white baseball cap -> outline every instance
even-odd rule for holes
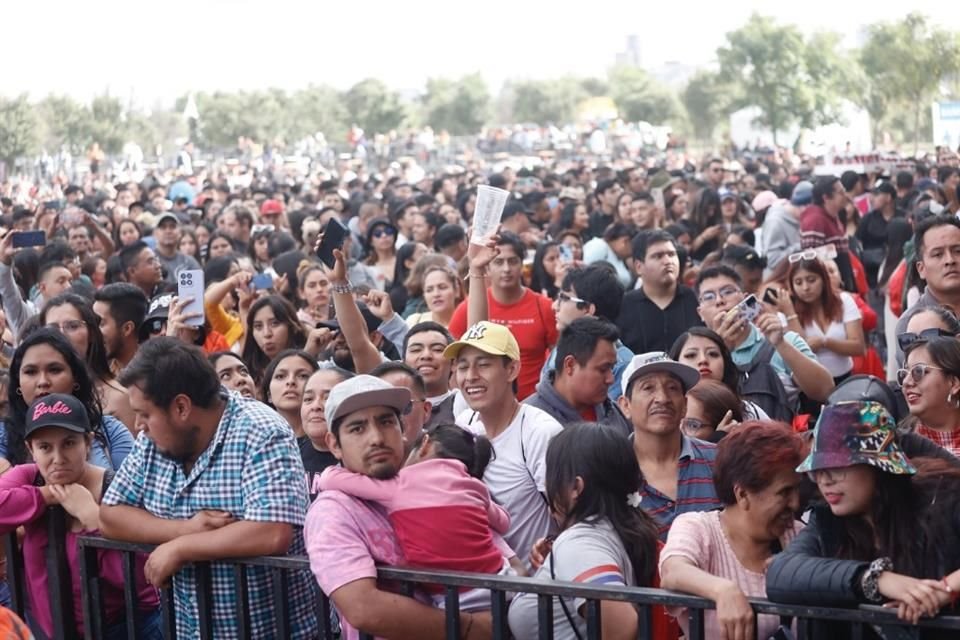
[[[674,376],[680,380],[684,388],[684,393],[696,385],[700,378],[698,370],[688,365],[672,360],[665,352],[657,351],[635,355],[622,373],[621,382],[621,389],[625,395],[631,381],[638,377],[651,373],[660,372],[667,373]]]
[[[411,400],[411,395],[408,389],[401,387],[396,387],[381,379],[366,374],[355,376],[337,384],[331,390],[325,405],[325,416],[327,424],[331,429],[335,420],[356,411],[370,407],[383,406],[393,408],[400,414],[406,409]]]

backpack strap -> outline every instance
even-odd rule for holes
[[[759,350],[747,365],[744,371],[747,375],[756,368],[757,365],[765,362],[769,363],[776,351],[776,348],[768,340],[763,339]]]

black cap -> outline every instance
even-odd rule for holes
[[[377,330],[382,323],[382,320],[372,313],[369,309],[366,304],[358,301],[357,305],[363,317],[369,333]],[[318,323],[318,327],[325,327],[337,330],[341,329],[339,322],[335,317],[327,321]]]
[[[501,221],[505,221],[516,215],[528,213],[529,212],[527,207],[522,200],[518,199],[512,198],[506,204],[502,213]]]
[[[848,378],[836,386],[828,398],[826,404],[836,404],[841,402],[858,401],[871,401],[879,403],[885,407],[898,422],[903,416],[894,390],[885,382],[877,377],[865,374],[857,374]]]
[[[752,268],[765,268],[767,263],[766,258],[761,256],[751,247],[743,245],[729,245],[723,249],[722,261],[731,264],[737,264]]]
[[[873,193],[878,194],[887,194],[894,198],[898,197],[897,196],[897,191],[894,185],[887,181],[882,181],[873,189]]]
[[[160,330],[162,323],[168,319],[172,299],[175,294],[169,293],[157,296],[150,300],[146,316],[139,329],[139,337],[141,341],[146,340],[151,334]]]
[[[27,410],[25,432],[24,437],[28,437],[34,432],[42,428],[55,426],[79,433],[85,433],[91,431],[91,426],[88,414],[83,404],[74,396],[63,394],[50,394],[36,399]]]

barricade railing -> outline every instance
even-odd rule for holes
[[[494,640],[511,638],[507,622],[508,594],[526,593],[538,596],[539,639],[553,640],[553,597],[572,597],[586,599],[586,639],[601,639],[601,600],[635,603],[640,613],[638,638],[651,638],[654,606],[683,607],[689,611],[689,640],[704,639],[704,612],[715,608],[713,601],[666,590],[634,587],[586,586],[578,583],[456,572],[442,572],[380,567],[378,577],[400,584],[402,592],[412,596],[418,585],[442,585],[445,589],[445,638],[460,639],[459,597],[461,588],[489,589]],[[136,553],[149,553],[154,547],[92,537],[82,537],[79,552],[86,639],[102,638],[105,627],[97,558],[98,549],[114,550],[123,553],[124,597],[128,639],[135,640],[135,626],[129,623],[137,615]],[[289,573],[310,570],[308,557],[268,556],[219,561],[232,567],[237,596],[236,627],[239,638],[252,638],[246,584],[248,567],[264,567],[270,570],[275,638],[289,638]],[[763,599],[749,598],[755,615],[770,615],[794,619],[797,639],[814,639],[814,621],[849,624],[848,638],[862,638],[867,625],[901,625],[894,611],[883,607],[863,605],[856,608],[834,608],[774,603]],[[51,608],[54,618],[54,640],[72,639],[72,610],[62,611],[73,603],[65,573],[55,570],[50,575]],[[199,636],[202,640],[213,639],[211,563],[195,563]],[[17,550],[15,533],[5,537],[13,608],[22,615],[26,610],[23,565]],[[332,640],[336,637],[329,599],[318,590],[316,609],[320,639]],[[173,639],[177,636],[171,586],[160,591],[164,639]],[[939,616],[920,620],[919,628],[953,630],[960,638],[960,616]],[[66,561],[61,545],[49,545],[47,564]],[[364,640],[373,639],[370,634],[360,634]]]

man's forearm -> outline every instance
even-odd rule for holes
[[[478,322],[488,320],[488,308],[486,279],[482,274],[470,272],[469,277],[469,286],[467,312],[467,327],[469,328]]]
[[[101,504],[100,509],[101,532],[104,537],[131,542],[145,544],[162,544],[184,535],[184,525],[188,521],[159,518],[140,508],[124,505],[109,506]]]
[[[798,388],[810,398],[815,401],[824,402],[832,391],[835,386],[831,375],[826,368],[797,349],[785,339],[778,345],[777,350],[791,371]]]
[[[227,558],[275,555],[284,555],[288,552],[294,533],[292,524],[283,523],[248,521],[244,520],[230,523],[218,529],[184,535],[177,540],[186,562],[193,562],[215,560]]]
[[[333,297],[336,317],[342,334],[352,355],[357,373],[367,373],[381,363],[381,359],[378,349],[372,342],[366,329],[367,325],[352,294],[347,292],[341,293],[334,292]]]

